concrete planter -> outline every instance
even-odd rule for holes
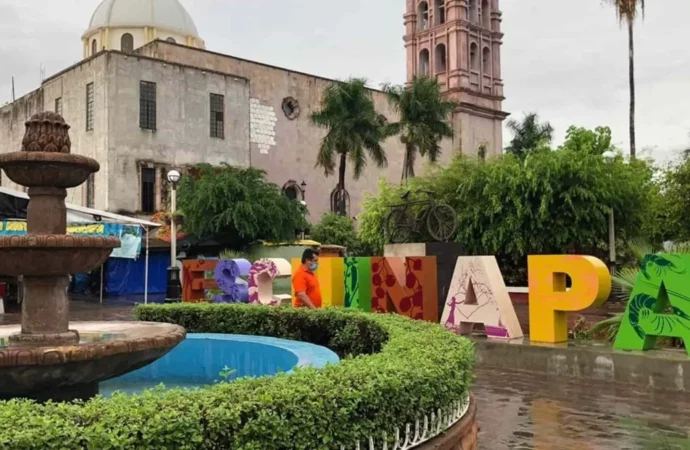
[[[479,428],[476,422],[477,411],[476,402],[473,396],[471,396],[469,408],[463,418],[446,432],[432,440],[416,447],[415,450],[476,450],[478,443],[478,436]]]

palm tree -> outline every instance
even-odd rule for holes
[[[403,181],[415,176],[414,167],[417,156],[427,157],[432,162],[436,162],[441,153],[440,143],[443,138],[452,138],[455,134],[449,121],[449,117],[458,104],[454,102],[444,100],[441,92],[441,88],[436,78],[420,77],[415,77],[409,87],[399,86],[383,85],[383,89],[386,94],[391,105],[399,114],[400,118],[399,122],[390,124],[386,130],[389,135],[401,134],[401,140],[405,146],[405,156],[402,177]]]
[[[362,79],[352,79],[345,82],[335,82],[327,87],[321,100],[321,110],[314,112],[310,118],[313,124],[328,130],[319,149],[316,166],[323,168],[327,177],[335,173],[337,155],[339,155],[338,187],[334,197],[333,206],[334,212],[343,215],[347,214],[347,194],[345,188],[345,177],[348,157],[353,166],[354,178],[359,179],[367,163],[367,153],[379,169],[387,166],[387,157],[381,143],[386,137],[380,116],[376,112],[371,92],[366,87],[366,81]]]
[[[551,143],[553,136],[553,127],[547,122],[543,123],[539,123],[539,116],[535,113],[527,113],[521,122],[512,119],[507,122],[507,126],[513,134],[513,138],[510,144],[506,149],[506,152],[512,153],[520,159],[524,159],[529,152]]]
[[[618,19],[621,25],[624,23],[627,25],[628,33],[629,55],[629,78],[630,100],[629,122],[630,132],[630,152],[631,158],[635,158],[636,153],[635,116],[635,88],[634,65],[634,24],[637,18],[640,14],[644,15],[645,9],[645,0],[604,0],[615,8]]]

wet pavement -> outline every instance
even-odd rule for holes
[[[690,395],[671,392],[649,392],[639,388],[579,381],[523,372],[505,372],[482,368],[477,371],[474,393],[478,403],[480,433],[479,446],[481,450],[525,449],[546,450],[595,450],[632,449],[653,450],[690,449]]]

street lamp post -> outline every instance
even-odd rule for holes
[[[175,221],[175,214],[177,209],[176,202],[177,191],[176,191],[177,185],[181,178],[180,172],[176,170],[172,170],[167,174],[167,178],[171,186],[171,200],[170,204],[171,212],[170,222],[171,234],[171,264],[168,270],[166,297],[165,302],[170,303],[179,302],[181,298],[181,286],[179,269],[176,264],[177,252],[177,227]]]
[[[307,183],[303,180],[300,186],[301,187],[302,197],[302,201],[300,202],[305,212],[304,218],[304,222],[306,222],[306,207],[307,209],[306,195]],[[306,236],[306,231],[303,227],[301,235],[301,239],[304,240]]]
[[[612,205],[609,209],[609,218],[608,222],[609,228],[609,265],[611,274],[614,275],[616,270],[616,257],[615,234],[615,223],[614,210]],[[614,151],[608,150],[602,155],[605,160],[610,163],[614,161],[617,155]]]

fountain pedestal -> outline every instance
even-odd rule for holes
[[[23,397],[41,401],[56,400],[86,399],[98,393],[98,383],[144,366],[164,355],[185,338],[184,328],[174,325],[159,325],[139,323],[90,323],[74,324],[70,331],[68,288],[69,274],[84,273],[102,265],[114,249],[120,246],[119,238],[110,237],[71,236],[66,234],[66,189],[79,186],[100,169],[98,162],[90,158],[70,154],[69,127],[58,114],[47,112],[38,114],[26,122],[26,132],[20,152],[0,154],[0,166],[14,183],[28,187],[27,236],[0,236],[0,274],[8,276],[23,276],[23,297],[21,327],[11,326],[0,327],[0,399]]]
[[[23,277],[24,300],[22,305],[21,328],[21,334],[10,336],[9,341],[14,345],[59,345],[76,344],[80,341],[78,331],[69,331],[69,301],[67,293],[70,278],[66,276],[55,276],[51,277]]]

